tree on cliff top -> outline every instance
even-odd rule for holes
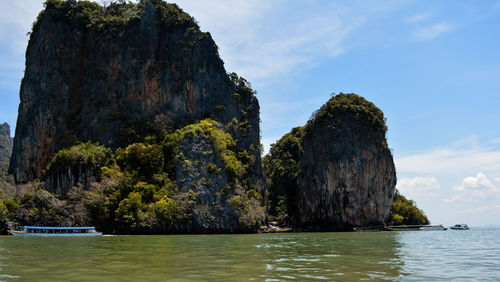
[[[313,115],[306,125],[309,126],[313,123],[319,122],[320,123],[330,121],[335,116],[339,123],[347,120],[351,120],[365,126],[365,129],[379,130],[385,134],[387,130],[386,121],[383,113],[376,105],[359,95],[352,93],[347,94],[341,93],[332,96],[332,98],[317,111]],[[341,125],[337,123],[338,124],[328,124],[328,128],[333,126],[338,127]]]
[[[48,14],[63,21],[76,23],[91,30],[102,31],[122,31],[122,27],[141,18],[143,14],[143,9],[148,2],[153,4],[157,14],[157,23],[161,26],[168,28],[177,26],[192,27],[198,27],[195,19],[185,12],[175,4],[171,4],[161,0],[155,0],[141,1],[137,4],[132,2],[103,0],[99,1],[100,3],[84,0],[80,1],[70,0],[46,0],[44,4],[45,8],[39,15],[37,19],[33,25],[32,32],[37,30],[44,15]]]

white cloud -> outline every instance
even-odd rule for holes
[[[466,209],[463,210],[459,213],[468,214],[474,214],[488,212],[496,212],[500,211],[500,205],[489,205],[485,206],[479,206],[474,208]]]
[[[473,189],[488,189],[494,191],[498,190],[498,189],[483,173],[479,172],[476,176],[466,177],[463,181],[461,185],[454,186],[452,189],[457,191],[461,191]]]
[[[419,13],[407,18],[406,21],[406,22],[411,23],[419,23],[424,21],[428,19],[432,16],[432,13],[430,12],[427,12],[423,13]]]
[[[470,175],[471,172],[496,173],[500,172],[500,152],[497,148],[492,148],[484,144],[478,144],[476,138],[472,137],[463,140],[451,145],[446,148],[437,148],[424,152],[403,156],[396,156],[395,163],[399,173],[408,173],[420,175]]]
[[[459,194],[455,194],[450,198],[443,200],[447,203],[464,204],[476,202],[482,202],[483,204],[482,206],[488,206],[483,203],[485,203],[489,201],[493,201],[500,198],[500,182],[497,178],[492,181],[488,179],[486,175],[480,172],[479,172],[474,176],[470,176],[463,179],[461,184],[453,186],[451,190],[458,191]]]
[[[436,192],[440,190],[440,186],[437,179],[434,177],[416,177],[412,178],[403,178],[398,181],[397,185],[397,189],[404,194],[408,193],[414,195],[425,195],[434,197],[439,195]]]
[[[224,0],[215,1],[177,0],[178,5],[197,19],[202,29],[211,33],[220,50],[219,52],[225,63],[227,71],[235,71],[253,82],[263,79],[284,75],[313,66],[323,58],[337,56],[345,50],[344,41],[352,31],[365,23],[362,13],[370,13],[371,7],[359,12],[348,5],[313,5],[311,9],[294,9],[294,5],[282,0],[270,1]],[[0,12],[0,43],[4,46],[8,45],[12,52],[8,57],[4,55],[1,59],[3,65],[13,60],[21,66],[28,39],[26,33],[30,31],[32,23],[43,6],[43,0],[24,0],[22,1],[7,1]],[[320,9],[325,6],[330,8]],[[12,55],[16,55],[15,61]]]
[[[449,23],[444,22],[440,22],[426,27],[420,28],[413,32],[413,39],[417,41],[424,41],[433,39],[447,32],[449,32],[457,28],[453,25]]]
[[[458,214],[467,208],[469,214],[479,213],[481,209],[498,204],[500,197],[500,152],[496,143],[489,141],[480,143],[475,135],[461,140],[444,148],[438,148],[423,152],[405,156],[396,156],[395,161],[398,175],[413,176],[419,175],[432,176],[439,180],[440,187],[439,194],[440,198],[433,198],[439,201],[433,206],[425,207],[429,210],[436,209],[435,213],[439,212],[441,204]],[[424,191],[419,194],[412,189],[407,189],[408,196],[413,197],[417,202],[431,200]],[[398,189],[404,189],[403,184],[418,182],[411,177],[412,182],[402,178],[398,184]],[[431,190],[427,194],[436,192]]]
[[[350,48],[346,42],[352,33],[364,26],[372,15],[379,15],[400,5],[397,1],[388,1],[382,5],[370,5],[363,1],[354,1],[347,3],[330,2],[312,5],[308,5],[280,0],[272,1],[221,0],[216,2],[189,0],[177,0],[178,5],[198,20],[202,29],[210,32],[220,48],[220,54],[224,61],[228,71],[234,71],[254,82],[282,76],[309,68],[329,57],[336,57]]]
[[[463,195],[456,195],[452,196],[453,197],[447,199],[443,199],[444,202],[449,203],[463,202],[464,200],[464,199]]]

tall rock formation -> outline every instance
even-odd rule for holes
[[[111,4],[107,9],[93,2],[48,0],[34,25],[26,53],[26,70],[21,86],[19,112],[10,168],[19,184],[42,177],[44,170],[57,152],[72,145],[77,141],[88,141],[97,142],[114,149],[141,140],[146,136],[167,129],[175,129],[208,117],[227,125],[233,118],[249,125],[246,132],[237,132],[238,145],[243,148],[256,147],[251,153],[259,160],[259,105],[254,95],[238,95],[238,77],[227,75],[215,44],[209,33],[201,33],[195,20],[175,5],[158,0],[145,0],[137,4]],[[255,180],[262,173],[258,161],[253,170]]]
[[[387,130],[383,114],[376,106],[356,94],[340,94],[333,97],[317,111],[305,127],[295,129],[273,145],[269,155],[265,160],[266,171],[271,183],[270,192],[276,206],[279,196],[286,196],[289,214],[300,229],[307,230],[348,230],[355,226],[363,226],[383,223],[389,214],[392,204],[396,181],[396,176],[392,155],[387,145],[385,134]]]
[[[159,0],[143,0],[138,3],[111,4],[105,8],[93,2],[68,0],[48,0],[34,25],[26,53],[26,70],[21,86],[19,112],[10,167],[18,184],[40,178],[46,181],[46,189],[71,202],[69,209],[77,209],[78,221],[67,220],[77,224],[94,224],[107,232],[136,233],[199,232],[239,232],[254,231],[265,219],[265,186],[260,153],[259,104],[248,82],[234,73],[228,74],[218,54],[218,49],[209,33],[201,32],[195,20],[175,5]]]

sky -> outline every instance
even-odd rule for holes
[[[304,125],[314,111],[327,101],[332,93],[357,93],[375,104],[384,112],[388,126],[388,143],[394,156],[398,179],[397,189],[404,195],[414,200],[434,224],[466,223],[470,226],[500,225],[500,0],[384,1],[272,0],[220,0],[216,1],[180,0],[174,2],[197,19],[202,31],[209,31],[219,47],[219,51],[228,72],[236,72],[251,82],[261,105],[261,135],[265,150],[293,127]],[[19,88],[24,69],[24,55],[32,23],[43,6],[43,0],[0,0],[0,122],[7,121],[14,131],[19,101]]]

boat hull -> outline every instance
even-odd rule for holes
[[[451,230],[469,230],[469,227],[465,224],[457,224],[455,225],[450,227]]]
[[[66,234],[58,234],[38,233],[27,233],[23,231],[8,231],[10,235],[16,236],[31,237],[87,237],[100,236],[103,234],[99,232],[93,233],[86,233]]]

